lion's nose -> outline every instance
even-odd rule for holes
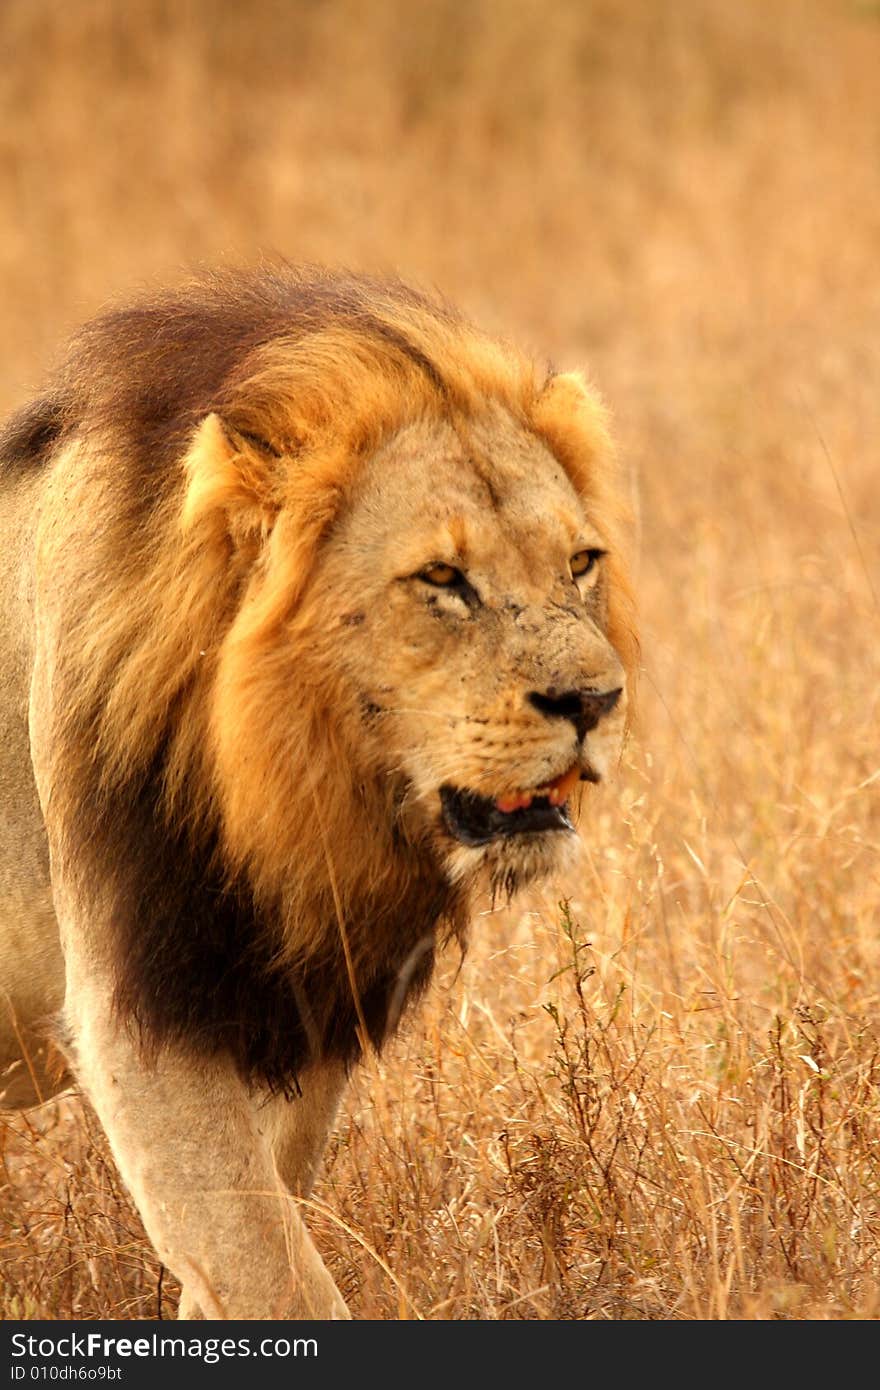
[[[622,693],[621,686],[604,692],[592,688],[559,692],[552,687],[544,692],[529,692],[527,698],[530,703],[548,718],[566,718],[574,724],[579,740],[597,725],[600,719],[615,707]]]

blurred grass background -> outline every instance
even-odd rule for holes
[[[876,1317],[880,1311],[878,1043],[880,503],[880,6],[848,0],[436,0],[127,0],[6,0],[0,12],[0,407],[25,400],[71,327],[132,286],[175,279],[192,262],[256,259],[263,252],[400,273],[441,288],[480,321],[567,365],[586,364],[612,405],[624,455],[641,476],[644,663],[642,724],[619,781],[588,805],[583,873],[508,912],[479,918],[464,968],[452,961],[424,1011],[354,1086],[318,1193],[358,1236],[316,1212],[311,1225],[357,1315],[459,1317]],[[8,1316],[172,1315],[175,1302],[79,1104],[70,1101],[0,1130],[0,1309]],[[368,1250],[395,1269],[398,1288]]]

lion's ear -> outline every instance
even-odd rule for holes
[[[590,407],[595,406],[597,398],[588,385],[583,373],[573,370],[558,372],[554,370],[549,374],[540,393],[539,400],[545,407],[553,403],[557,408],[567,406],[569,411],[581,409],[586,405]]]
[[[226,529],[234,541],[242,544],[246,539],[269,534],[279,510],[279,478],[278,455],[273,448],[256,437],[237,430],[212,412],[200,423],[184,461],[186,488],[181,518],[182,527],[188,531],[207,519]]]
[[[601,472],[610,465],[613,455],[606,410],[599,396],[578,371],[551,375],[537,399],[533,409],[533,419],[537,428],[563,463],[580,494],[589,496],[595,484],[597,471]]]

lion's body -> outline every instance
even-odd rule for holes
[[[212,1315],[343,1314],[342,1304],[296,1215],[266,1192],[307,1192],[345,1073],[368,1040],[378,1046],[429,978],[437,944],[463,931],[478,881],[508,891],[555,868],[564,844],[561,804],[579,774],[595,781],[615,758],[625,717],[621,690],[636,653],[623,553],[625,511],[611,471],[600,407],[573,378],[545,379],[526,358],[479,335],[451,311],[395,284],[285,271],[211,281],[100,320],[83,331],[45,397],[14,420],[0,439],[0,825],[0,1094],[19,1105],[50,1094],[44,1039],[55,1015],[73,1069],[95,1105],[158,1250],[184,1282],[187,1310]],[[211,1194],[232,1189],[241,1200],[221,1203]]]

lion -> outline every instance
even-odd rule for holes
[[[348,1074],[365,1050],[379,1048],[429,982],[436,952],[453,937],[463,944],[475,894],[510,894],[561,869],[571,846],[580,785],[606,778],[620,757],[639,652],[628,558],[630,516],[599,397],[578,373],[557,373],[471,326],[451,305],[397,281],[283,266],[212,274],[106,313],[80,330],[40,398],[13,417],[0,436],[0,682],[0,1087],[6,1106],[30,1106],[75,1080],[93,1105],[158,1256],[182,1283],[181,1317],[332,1318],[349,1315],[301,1217]],[[53,1037],[67,1062],[52,1070]]]

